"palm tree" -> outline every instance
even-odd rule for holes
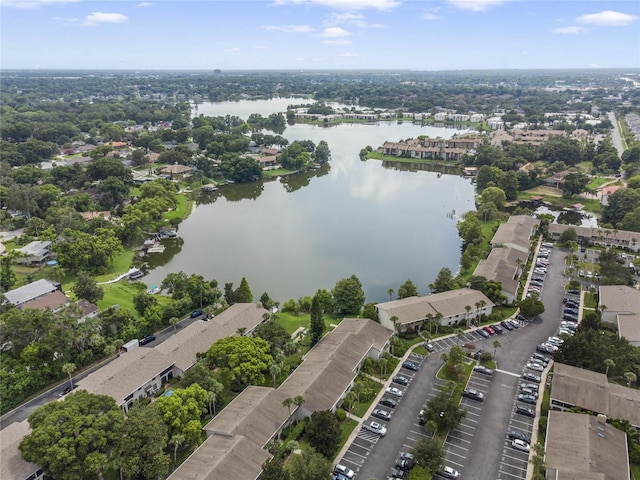
[[[303,395],[297,395],[293,400],[294,403],[298,408],[302,406],[306,401]]]
[[[610,367],[615,367],[615,363],[612,359],[608,358],[604,360],[604,364],[606,365],[605,376],[608,376],[608,374]]]
[[[465,305],[464,310],[465,308],[466,314],[465,318],[466,322],[466,326],[468,327],[470,326],[469,321],[469,312],[471,311],[472,307],[468,305]]]
[[[177,460],[177,451],[180,445],[182,445],[186,440],[186,436],[182,434],[178,433],[177,433],[173,435],[172,435],[168,443],[174,446],[174,464]]]
[[[174,316],[169,319],[169,323],[173,326],[174,332],[175,332],[177,328],[177,324],[181,321],[180,320],[179,318]]]
[[[443,317],[442,313],[441,312],[437,312],[435,316],[436,326],[436,336],[438,333],[438,328],[440,324],[440,322]]]
[[[351,415],[351,411],[353,404],[356,400],[356,398],[355,394],[351,391],[345,396],[344,402],[346,403],[349,414]]]
[[[209,412],[212,418],[215,414],[215,407],[216,401],[218,396],[216,392],[212,391],[207,391]]]
[[[213,305],[207,305],[203,310],[206,315],[206,317],[207,319],[212,318],[215,313],[215,309]]]
[[[486,305],[486,301],[482,300],[479,301],[481,311]],[[477,319],[477,324],[479,327],[480,321],[481,316],[479,315]]]
[[[72,373],[76,371],[77,367],[74,363],[65,363],[61,368],[63,373],[69,374],[70,388],[73,389]]]
[[[273,385],[274,389],[276,385],[276,380],[279,376],[281,373],[281,369],[279,365],[275,363],[274,363],[269,367],[269,371],[272,376]]]
[[[293,405],[294,401],[291,397],[288,397],[283,400],[282,405],[288,408],[289,416],[291,415],[291,405]]]
[[[247,329],[246,327],[239,327],[236,332],[239,336],[244,336],[245,333]]]
[[[464,335],[464,330],[461,328],[459,327],[455,329],[456,338],[457,338],[458,343],[459,345],[462,338],[463,333]]]
[[[631,387],[631,383],[635,382],[637,379],[637,377],[635,373],[631,372],[628,372],[624,373],[624,378],[626,379],[627,383],[627,387]]]
[[[496,339],[496,340],[493,341],[494,353],[494,358],[495,358],[497,350],[497,348],[500,348],[502,346],[500,341]]]
[[[386,369],[388,364],[388,360],[387,359],[383,357],[384,358],[380,358],[378,362],[379,364],[382,376],[384,376],[386,373]]]
[[[395,292],[395,290],[393,288],[389,288],[387,291],[387,292],[389,296],[389,299],[391,302],[392,298],[392,297]]]
[[[433,322],[433,315],[430,313],[428,313],[425,317],[429,326],[429,336],[430,338],[432,333],[431,329]]]
[[[480,322],[479,321],[479,313],[481,306],[481,305],[480,301],[479,301],[475,303],[476,309],[476,323]]]

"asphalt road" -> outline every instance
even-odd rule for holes
[[[613,112],[609,112],[608,115],[609,120],[613,123],[613,128],[611,134],[612,142],[618,153],[618,156],[621,157],[624,152],[623,144],[617,126],[617,120]]]
[[[462,404],[469,413],[460,426],[450,432],[445,443],[447,450],[445,463],[459,471],[462,478],[470,480],[502,479],[507,480],[525,479],[528,462],[527,454],[513,449],[506,435],[511,428],[530,434],[535,420],[515,413],[517,391],[525,365],[539,344],[555,333],[560,322],[566,278],[563,274],[564,259],[568,251],[556,247],[551,251],[549,268],[542,287],[541,298],[545,306],[545,312],[527,326],[486,339],[473,332],[466,332],[460,343],[474,343],[476,347],[494,353],[493,340],[499,340],[502,346],[496,349],[497,370],[491,378],[474,372],[470,378],[469,385],[485,393],[485,401],[481,403],[463,398]],[[405,393],[387,425],[387,436],[368,443],[361,437],[355,440],[339,462],[349,466],[362,479],[387,479],[400,451],[409,451],[420,437],[425,435],[424,428],[418,424],[417,415],[429,397],[437,394],[442,382],[434,377],[441,364],[440,354],[459,341],[454,337],[432,342],[436,349],[415,374],[408,387],[402,387]],[[408,372],[401,368],[403,376]]]

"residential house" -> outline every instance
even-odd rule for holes
[[[91,302],[85,299],[81,299],[74,305],[78,310],[80,314],[78,321],[78,323],[82,323],[88,319],[93,318],[97,316],[99,312],[98,306]]]
[[[42,265],[50,258],[52,241],[33,241],[23,247],[14,250],[20,255],[15,258],[16,264],[33,265]]]
[[[0,473],[3,480],[44,480],[44,471],[35,464],[24,460],[18,447],[24,437],[32,431],[27,420],[20,422],[16,422],[3,427],[0,431]]]
[[[597,195],[600,200],[600,202],[603,206],[607,206],[609,203],[609,197],[618,190],[624,189],[627,187],[620,185],[609,185],[598,188]]]
[[[160,169],[160,174],[169,176],[173,181],[182,181],[186,177],[190,175],[194,168],[188,166],[177,164],[172,165],[168,165]]]
[[[551,410],[567,411],[577,406],[594,414],[601,414],[608,418],[625,419],[633,426],[640,429],[640,391],[613,383],[609,383],[606,375],[560,363],[555,363],[551,386],[550,399]]]
[[[22,286],[4,293],[5,301],[14,305],[19,306],[50,294],[57,291],[61,291],[61,284],[47,279],[41,279],[26,285]]]
[[[620,285],[601,285],[599,288],[599,302],[601,310],[602,321],[613,325],[617,328],[619,336],[628,340],[630,344],[640,348],[640,291],[628,286]]]
[[[573,172],[568,170],[558,172],[549,177],[542,179],[542,183],[548,186],[559,189],[563,189],[566,177]]]
[[[20,309],[34,309],[42,311],[50,310],[54,312],[58,312],[70,305],[70,299],[61,291],[57,290],[55,291],[32,300],[22,303],[17,307]]]
[[[606,423],[604,419],[590,415],[566,412],[550,411],[548,415],[545,449],[546,478],[558,480],[630,480],[630,476],[627,437],[624,432]]]
[[[491,315],[494,303],[480,291],[467,288],[463,288],[421,297],[415,296],[383,303],[375,305],[380,324],[387,328],[395,331],[398,324],[403,329],[420,329],[428,319],[434,320],[439,313],[441,318],[438,324],[442,326],[449,326],[461,324],[467,325],[483,315]],[[470,307],[467,313],[466,305]]]

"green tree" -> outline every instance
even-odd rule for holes
[[[97,283],[94,278],[87,273],[82,271],[78,273],[76,283],[72,286],[72,291],[78,299],[84,299],[92,303],[95,303],[104,297],[104,290]]]
[[[312,412],[310,420],[305,429],[304,437],[315,450],[327,458],[332,459],[335,455],[340,445],[341,427],[334,413],[328,410]]]
[[[505,174],[502,178],[498,180],[497,186],[502,189],[505,193],[506,199],[508,201],[512,201],[517,199],[519,184],[517,174],[512,170],[505,173]]]
[[[235,292],[235,299],[236,303],[251,303],[253,300],[253,296],[247,280],[245,277],[242,277],[240,284],[238,288]]]
[[[563,197],[567,198],[571,198],[573,195],[577,195],[585,191],[590,180],[588,176],[581,172],[569,173],[565,178],[565,181],[563,187]]]
[[[261,480],[290,480],[289,472],[285,468],[283,459],[278,456],[276,456],[271,459],[266,461],[262,466],[262,472],[259,478]]]
[[[315,162],[322,164],[327,163],[330,158],[331,154],[327,141],[321,140],[318,144],[315,149],[314,158]]]
[[[188,387],[181,389],[174,389],[171,395],[161,397],[153,404],[159,411],[165,424],[166,424],[169,430],[169,436],[180,435],[184,435],[184,442],[191,444],[197,444],[202,432],[202,424],[200,419],[207,411],[208,398],[207,391],[198,384],[193,384]]]
[[[602,224],[609,223],[615,226],[621,221],[627,213],[631,212],[640,206],[640,190],[630,189],[620,189],[608,197],[608,205],[604,206],[602,217]]]
[[[342,279],[337,282],[332,291],[334,306],[337,313],[348,315],[359,315],[365,302],[365,295],[360,281],[354,274],[351,277]]]
[[[540,299],[535,296],[531,296],[519,302],[518,305],[520,309],[520,313],[525,317],[529,319],[532,319],[544,312],[545,308],[543,303]]]
[[[69,377],[69,382],[70,382],[69,386],[73,389],[73,383],[72,374],[76,371],[77,367],[74,363],[64,363],[61,368],[62,372],[68,375]]]
[[[24,459],[40,466],[44,470],[45,474],[60,480],[75,480],[92,475],[100,475],[115,457],[121,437],[123,422],[122,412],[111,396],[93,395],[81,389],[66,396],[63,400],[46,403],[29,416],[28,420],[32,431],[21,441],[19,448]]]
[[[576,229],[572,227],[569,227],[562,232],[559,238],[559,242],[565,244],[567,244],[572,241],[577,243],[578,238]]]
[[[493,355],[495,359],[496,353],[498,348],[502,347],[502,345],[500,341],[498,340],[494,340],[493,343],[494,351]]]
[[[241,336],[231,336],[216,341],[207,352],[207,357],[212,366],[229,370],[235,382],[239,385],[247,384],[258,385],[263,385],[265,381],[265,376],[274,360],[270,353],[271,348],[268,342],[260,338]]]
[[[418,291],[414,283],[409,278],[398,288],[398,299],[402,299],[407,298],[413,296],[419,296]]]
[[[418,440],[413,449],[414,461],[420,466],[426,468],[431,472],[435,472],[439,470],[442,464],[444,457],[444,448],[441,441],[437,437],[427,438],[422,437]]]
[[[453,428],[455,428],[466,415],[466,411],[460,408],[458,403],[452,395],[446,392],[441,392],[436,396],[429,399],[425,405],[424,413],[425,421],[433,421],[437,425],[439,433],[444,433]]]
[[[332,470],[332,461],[319,453],[314,451],[312,447],[302,449],[301,453],[292,455],[289,461],[289,471],[292,478],[298,480],[325,480],[330,478]]]
[[[291,340],[291,336],[283,326],[275,320],[267,320],[256,327],[253,333],[253,337],[259,337],[270,343],[271,347],[271,355],[275,357],[278,351],[283,350],[286,343]]]
[[[490,202],[494,204],[499,210],[503,209],[506,203],[506,196],[505,191],[498,187],[489,187],[484,189],[481,195],[481,203],[486,203]]]
[[[11,259],[9,256],[5,256],[0,259],[0,293],[2,293],[11,290],[17,281],[17,277],[12,268],[11,267]]]
[[[319,299],[314,295],[312,302],[311,308],[310,323],[310,347],[312,347],[319,342],[322,337],[324,333],[325,327],[325,322],[323,317]]]
[[[438,273],[436,278],[433,283],[429,284],[429,287],[432,293],[439,293],[452,290],[456,288],[455,279],[450,269],[444,266]]]
[[[153,480],[167,473],[170,463],[170,457],[164,452],[168,442],[168,429],[162,418],[158,409],[142,404],[134,404],[125,417],[122,433],[119,444],[119,453],[120,467],[124,477],[134,479]]]

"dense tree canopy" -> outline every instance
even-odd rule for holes
[[[216,341],[207,352],[207,356],[212,366],[219,368],[225,368],[229,370],[238,385],[248,384],[257,385],[264,385],[266,374],[273,361],[270,344],[261,338],[242,336],[231,336]]]
[[[332,291],[335,312],[347,315],[359,315],[365,302],[365,295],[360,281],[354,274],[351,277],[342,279],[337,282]]]

